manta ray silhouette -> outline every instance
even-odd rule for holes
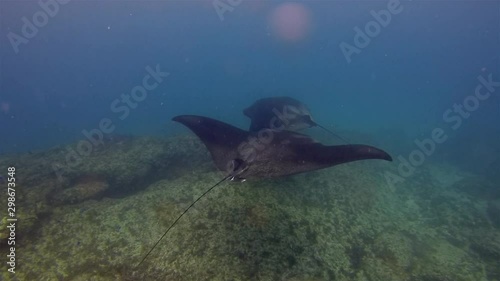
[[[326,146],[316,142],[308,136],[291,131],[264,129],[258,132],[249,132],[220,121],[206,117],[191,115],[181,115],[173,118],[173,120],[183,124],[195,133],[208,149],[217,168],[226,173],[225,177],[195,200],[173,223],[150,250],[138,265],[144,261],[163,238],[185,213],[199,200],[214,188],[227,179],[234,181],[244,181],[249,179],[273,178],[321,169],[358,160],[377,159],[392,161],[391,155],[382,150],[371,146],[358,144],[331,146]]]
[[[284,96],[280,97],[273,97],[258,99],[248,108],[244,109],[243,113],[252,120],[249,129],[252,133],[266,128],[297,131],[312,127],[319,127],[324,130],[347,143],[350,143],[348,141],[314,121],[310,112],[306,105],[296,99]]]

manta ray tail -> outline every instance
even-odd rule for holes
[[[196,203],[203,197],[224,181],[231,177],[231,175],[229,175],[224,178],[211,187],[200,196],[187,208],[181,214],[171,225],[164,233],[148,252],[141,261],[136,267],[139,267],[146,259],[159,243],[176,224],[190,208],[194,206],[195,202]]]

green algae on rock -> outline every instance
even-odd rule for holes
[[[16,276],[20,280],[354,280],[422,280],[487,281],[500,279],[497,264],[500,247],[500,229],[493,219],[496,201],[470,192],[462,187],[483,184],[472,175],[437,165],[422,166],[416,175],[394,190],[385,184],[381,165],[374,163],[354,163],[332,169],[275,180],[225,184],[220,186],[189,211],[142,267],[133,268],[156,240],[184,209],[209,186],[221,179],[206,151],[194,137],[182,137],[170,139],[133,138],[110,144],[68,173],[67,180],[61,183],[52,175],[41,170],[39,163],[58,159],[60,150],[1,159],[0,166],[15,161],[19,172],[19,203],[18,258],[23,264]],[[2,279],[9,279],[2,263]],[[132,175],[141,164],[148,166]],[[28,173],[34,174],[23,178]]]
[[[89,176],[87,177],[82,177],[76,181],[76,183],[71,187],[60,190],[56,190],[49,200],[53,204],[57,205],[72,204],[79,203],[89,199],[99,198],[109,187],[109,185],[104,177]]]

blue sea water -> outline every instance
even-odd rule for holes
[[[420,1],[401,2],[401,13],[393,15],[389,23],[348,63],[339,46],[343,41],[354,46],[355,27],[363,28],[374,18],[369,12],[387,9],[388,2],[298,1],[307,14],[307,29],[303,37],[294,41],[281,38],[272,25],[272,11],[287,1],[245,1],[230,10],[219,12],[223,17],[222,22],[212,1],[74,1],[59,5],[59,11],[25,43],[12,44],[9,32],[22,36],[23,16],[30,21],[41,8],[37,1],[3,1],[1,5],[1,84],[0,101],[4,106],[1,115],[2,139],[0,153],[9,153],[45,148],[83,138],[81,130],[96,128],[100,119],[108,117],[116,124],[116,132],[130,134],[172,134],[180,129],[170,122],[171,117],[180,114],[200,114],[229,121],[244,128],[249,123],[240,111],[261,96],[292,95],[309,106],[317,119],[344,129],[373,132],[383,128],[405,130],[412,137],[439,124],[446,109],[474,93],[478,75],[498,77],[499,47],[498,2],[494,1]],[[119,120],[110,108],[111,102],[141,83],[146,66],[157,66],[171,74],[135,108],[125,120]],[[499,102],[498,91],[485,101],[459,131],[474,130],[478,139],[498,136]]]
[[[446,142],[436,143],[433,152],[425,155],[424,165],[430,161],[443,162],[480,175],[498,184],[500,161],[500,1],[307,1],[219,0],[165,1],[43,1],[1,1],[0,9],[0,155],[44,151],[54,146],[71,144],[86,138],[85,133],[97,129],[104,118],[109,119],[115,129],[110,135],[169,136],[188,134],[188,129],[170,120],[176,115],[193,114],[215,118],[246,129],[250,121],[241,112],[259,98],[275,96],[291,96],[305,103],[318,123],[356,142],[369,141],[392,153],[396,167],[414,151],[423,149],[416,144],[432,138],[436,128],[446,136]],[[156,81],[158,85],[132,106],[121,99],[143,83],[143,78],[155,69],[168,74]],[[326,143],[336,143],[314,127],[306,132]],[[391,18],[380,24],[375,15],[388,10]],[[346,45],[352,53],[346,55]]]

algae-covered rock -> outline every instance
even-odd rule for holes
[[[0,160],[0,168],[11,162],[18,166],[19,187],[18,191],[20,227],[17,233],[19,259],[24,265],[15,276],[20,280],[311,280],[362,281],[374,280],[479,281],[499,280],[498,262],[500,250],[499,229],[494,222],[496,203],[470,190],[480,179],[451,169],[424,165],[397,187],[391,189],[384,180],[383,172],[390,164],[373,161],[357,162],[309,173],[284,178],[240,183],[224,182],[200,200],[185,214],[140,267],[135,266],[188,206],[222,177],[213,165],[205,147],[195,137],[180,137],[164,139],[125,137],[109,141],[75,166],[66,170],[62,181],[52,173],[41,172],[48,163],[59,162],[66,152],[66,147],[28,155],[7,157]],[[10,279],[3,263],[0,267],[5,281]]]
[[[500,228],[500,199],[498,200],[496,200],[488,201],[487,206],[487,213],[488,217],[493,224],[497,227]]]
[[[375,255],[384,263],[388,266],[392,267],[399,271],[404,271],[410,267],[412,262],[413,254],[413,244],[411,240],[408,236],[402,234],[390,233],[382,233],[374,242],[372,246]]]
[[[488,180],[483,177],[476,175],[470,175],[455,183],[453,187],[462,192],[472,195],[472,196],[484,199],[500,199],[500,188],[498,187],[498,183],[494,183]]]
[[[88,155],[78,155],[78,144],[72,144],[40,152],[8,156],[0,159],[0,170],[6,170],[8,166],[16,167],[16,181],[18,185],[24,186],[31,200],[38,201],[44,201],[46,196],[59,204],[74,202],[98,197],[103,194],[107,196],[123,196],[128,193],[133,193],[146,187],[154,181],[164,178],[174,178],[179,173],[184,173],[194,168],[211,169],[210,159],[202,144],[194,137],[175,137],[166,139],[147,137],[114,137],[93,148],[92,152]],[[80,181],[85,178],[101,178],[106,185],[89,185],[86,189],[80,185]],[[59,194],[57,199],[53,198],[54,194]]]
[[[487,261],[496,262],[500,261],[500,233],[495,233],[489,232],[485,233],[479,232],[472,236],[471,241],[471,246],[470,244],[471,249],[480,255]]]
[[[101,177],[82,177],[71,187],[64,189],[60,190],[56,190],[55,194],[50,197],[51,202],[56,205],[80,203],[81,202],[88,199],[96,199],[103,195],[105,191],[109,188],[109,185],[105,179]]]
[[[9,237],[9,229],[7,227],[8,223],[7,220],[7,216],[4,216],[0,222],[0,242]]]

